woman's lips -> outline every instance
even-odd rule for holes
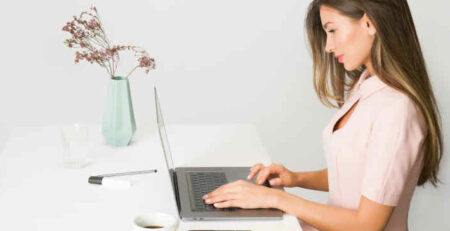
[[[342,63],[343,61],[343,56],[345,55],[339,55],[341,56],[337,56],[339,62]]]

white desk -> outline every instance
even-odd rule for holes
[[[26,127],[13,129],[4,150],[0,155],[0,230],[41,230],[45,231],[62,230],[99,230],[122,231],[131,230],[131,225],[134,215],[152,210],[160,211],[177,216],[176,206],[156,127],[152,125],[139,126],[131,144],[127,147],[117,148],[104,145],[100,132],[100,126],[89,126],[90,146],[90,157],[94,160],[90,166],[80,169],[66,169],[62,167],[62,150],[60,133],[56,126],[40,127]],[[175,166],[250,166],[257,162],[270,163],[270,159],[253,127],[249,125],[176,125],[167,128],[172,150]],[[282,221],[224,221],[180,222],[179,230],[198,229],[241,229],[264,230],[301,230],[295,217],[285,214]],[[87,183],[88,176],[116,172],[150,169],[157,168],[158,173],[126,177],[135,183],[130,190],[115,190]]]

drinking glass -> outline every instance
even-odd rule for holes
[[[77,123],[77,124],[68,125],[64,125],[60,126],[60,130],[62,138],[63,148],[63,164],[65,168],[80,168],[85,167],[88,163],[88,156],[89,152],[88,141],[88,127]]]

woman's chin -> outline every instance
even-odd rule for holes
[[[351,66],[349,65],[345,65],[347,64],[343,63],[344,69],[349,72],[357,70],[359,66],[355,65]]]

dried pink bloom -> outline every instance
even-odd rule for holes
[[[146,56],[142,56],[144,57],[140,57],[139,60],[139,66],[142,67],[148,67],[152,66],[152,65],[154,61],[154,60]]]
[[[139,61],[139,66],[142,67],[146,67],[145,72],[148,73],[150,69],[154,69],[155,68],[155,64],[154,59],[147,56],[143,56],[138,59]]]
[[[71,34],[71,38],[65,40],[64,43],[70,48],[76,48],[80,50],[75,52],[75,63],[77,63],[81,60],[84,60],[90,63],[96,63],[105,68],[111,77],[115,77],[118,64],[120,59],[119,55],[119,51],[133,51],[137,59],[138,63],[126,77],[130,76],[133,71],[137,68],[144,68],[146,73],[155,68],[155,62],[153,58],[150,58],[145,50],[139,47],[134,46],[112,45],[107,38],[99,17],[96,7],[92,6],[89,11],[82,11],[79,17],[73,16],[73,20],[66,23],[66,25],[61,29]]]

